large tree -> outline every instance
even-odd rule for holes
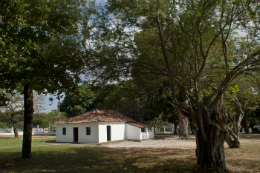
[[[143,122],[148,120],[149,118],[150,120],[149,114],[150,110],[149,108],[150,96],[140,91],[136,93],[136,89],[137,89],[132,80],[126,80],[128,81],[123,81],[117,84],[110,84],[100,88],[99,97],[102,98],[102,103],[100,103],[98,107],[102,109],[110,109],[115,110],[139,122]]]
[[[0,71],[1,87],[11,92],[18,87],[24,87],[24,129],[22,153],[22,158],[31,158],[31,143],[33,112],[33,90],[40,92],[53,92],[57,90],[61,92],[72,89],[80,80],[78,74],[82,66],[84,66],[84,62],[80,55],[83,37],[80,28],[80,24],[87,22],[88,10],[84,14],[80,12],[85,6],[85,0],[73,1],[75,0],[61,1],[52,0],[48,1],[40,0],[39,1],[21,0],[12,1],[6,0],[0,1],[0,13],[1,17],[0,26]],[[84,31],[87,31],[86,26]]]
[[[102,99],[99,98],[98,93],[98,88],[90,84],[84,84],[80,86],[73,92],[68,93],[65,97],[60,106],[60,111],[65,113],[66,117],[70,117],[85,113],[86,112],[91,110],[97,108]]]
[[[225,162],[224,149],[223,144],[226,136],[226,132],[221,130],[211,122],[212,111],[217,109],[223,95],[227,90],[228,86],[240,75],[254,75],[254,71],[259,70],[260,60],[259,61],[260,50],[258,45],[259,27],[259,3],[254,0],[231,1],[227,0],[208,1],[202,0],[196,1],[190,0],[186,0],[177,5],[171,1],[159,0],[155,2],[143,1],[133,1],[129,2],[113,1],[108,4],[108,10],[113,11],[113,15],[107,15],[110,19],[101,18],[98,22],[102,22],[93,33],[93,38],[92,45],[87,46],[86,52],[88,52],[89,58],[88,64],[90,69],[96,70],[95,75],[99,79],[104,83],[131,77],[137,78],[145,85],[150,85],[154,86],[167,80],[169,84],[166,88],[171,98],[171,104],[179,114],[187,117],[197,124],[198,129],[196,137],[197,148],[196,150],[197,162],[200,166],[200,169],[206,171],[215,170],[219,172],[228,172]],[[242,54],[237,52],[241,51],[240,47],[245,43],[237,38],[236,29],[246,29],[248,38],[246,42],[248,46],[244,49]],[[134,26],[138,28],[139,33],[133,42]],[[217,111],[216,114],[218,119],[222,119],[224,115]],[[184,96],[182,100],[178,98],[180,91]]]

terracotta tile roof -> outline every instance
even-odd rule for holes
[[[150,125],[138,122],[128,122],[126,123],[140,128],[150,127],[152,127],[154,126]]]
[[[136,121],[117,112],[112,110],[106,111],[108,110],[98,110],[96,109],[77,116],[72,117],[62,121],[58,121],[54,124],[62,124],[77,123],[81,123],[98,122],[126,122],[135,123]]]

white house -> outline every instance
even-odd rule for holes
[[[56,142],[70,142],[93,143],[101,143],[111,141],[123,140],[127,139],[132,140],[138,140],[154,138],[154,130],[153,126],[142,123],[136,122],[136,121],[117,112],[112,110],[107,111],[105,110],[93,110],[83,114],[69,118],[65,120],[56,122],[57,125],[56,130]]]

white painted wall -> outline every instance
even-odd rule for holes
[[[73,142],[73,126],[71,126],[75,124],[57,124],[56,131],[56,141],[59,142]],[[66,135],[63,135],[62,132],[63,127],[67,128],[66,129]]]
[[[79,142],[94,143],[98,143],[98,123],[96,122],[92,122],[94,123],[85,123],[79,124]],[[86,127],[91,127],[91,135],[86,135]]]
[[[98,123],[94,123],[96,122],[92,123],[88,123],[74,124],[75,123],[69,124],[57,124],[56,131],[56,141],[59,142],[74,142],[73,133],[73,129],[74,127],[78,127],[78,142],[94,143],[98,143]],[[86,127],[91,127],[91,135],[86,135]],[[66,135],[63,135],[62,132],[63,127],[67,128],[66,129]]]
[[[139,128],[135,126],[129,125],[131,124],[126,124],[126,139],[140,140],[141,138],[141,128]]]
[[[126,139],[125,138],[125,123],[123,122],[99,122],[99,143],[103,142],[107,142],[107,126],[111,126],[111,141],[122,140]]]
[[[107,142],[107,131],[106,127],[107,129],[106,124],[100,124],[99,122],[98,127],[99,131],[98,129],[99,133],[99,142],[98,140],[99,143],[106,142]]]
[[[145,132],[141,132],[140,137],[140,139],[149,139],[154,138],[154,127],[152,127],[152,131],[150,132],[149,133],[148,128],[145,128]]]
[[[124,122],[122,123],[115,123],[111,125],[111,141],[122,140],[126,139],[125,138],[125,124]]]
[[[154,137],[154,127],[152,127],[152,131],[147,133],[149,134],[148,135],[149,139],[153,139]]]
[[[73,133],[73,129],[74,127],[78,127],[79,134],[78,135],[78,142],[91,143],[98,143],[107,142],[107,125],[111,126],[111,141],[130,139],[137,140],[154,138],[154,129],[152,126],[152,132],[148,132],[148,128],[146,128],[146,132],[141,132],[141,128],[136,127],[129,124],[125,124],[124,122],[95,122],[91,123],[69,124],[57,124],[56,131],[56,141],[59,142],[74,142]],[[86,135],[86,127],[91,127],[91,135]],[[62,135],[62,128],[66,126],[66,135]]]

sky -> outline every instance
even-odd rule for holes
[[[59,102],[55,95],[51,95],[49,94],[46,96],[44,96],[44,101],[42,105],[44,109],[43,112],[49,113],[52,110],[58,109],[58,102]],[[64,100],[64,96],[63,94],[63,98],[60,99],[60,103],[61,102]],[[53,98],[53,101],[52,102],[48,99],[51,98]]]
[[[57,100],[56,96],[48,94],[49,95],[45,96],[44,101],[42,105],[44,109],[43,113],[44,112],[47,112],[45,113],[51,112],[51,110],[59,109],[58,108],[58,98]],[[102,5],[106,3],[108,1],[106,0],[96,0],[96,4],[98,5]],[[53,101],[51,102],[50,103],[49,98],[53,98]],[[64,99],[64,97],[60,99],[60,101],[61,103]]]

